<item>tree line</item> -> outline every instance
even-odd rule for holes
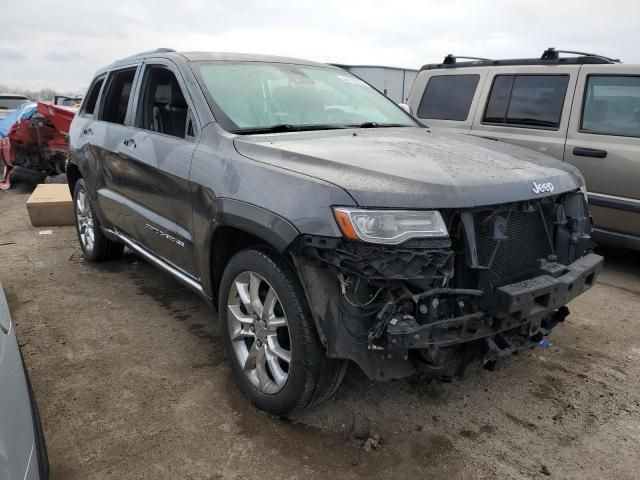
[[[47,101],[52,101],[56,95],[76,96],[84,94],[84,91],[80,92],[60,91],[48,88],[38,89],[40,90],[34,90],[22,88],[15,88],[0,84],[0,93],[5,94],[15,94],[24,95],[32,101],[42,100]]]

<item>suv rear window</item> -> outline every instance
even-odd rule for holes
[[[569,75],[497,75],[494,80],[483,119],[483,123],[498,124],[509,126],[551,129],[558,129],[559,127],[569,79]]]
[[[463,121],[467,119],[479,80],[479,75],[443,75],[431,77],[426,87],[418,109],[418,117],[425,119],[433,119]]]
[[[109,82],[100,120],[113,123],[124,124],[136,69],[134,68],[110,73]]]
[[[615,76],[593,75],[588,77],[581,123],[581,131],[588,133],[623,136],[640,137],[640,76]]]

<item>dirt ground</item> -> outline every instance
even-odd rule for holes
[[[202,300],[161,272],[129,253],[120,261],[97,265],[84,262],[73,227],[53,227],[51,236],[38,234],[43,228],[31,227],[26,209],[27,189],[18,187],[0,194],[0,274],[38,401],[48,446],[52,480],[92,479],[377,478],[487,479],[491,478],[636,479],[640,471],[640,254],[614,249],[601,250],[608,262],[597,286],[570,305],[572,314],[550,337],[552,344],[509,359],[497,372],[475,371],[465,381],[447,384],[417,378],[373,384],[352,365],[338,394],[322,406],[287,419],[272,418],[249,405],[237,390],[225,361],[215,314]],[[372,435],[381,436],[381,447],[365,451],[361,445]]]

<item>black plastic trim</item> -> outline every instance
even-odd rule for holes
[[[623,199],[613,198],[607,196],[603,196],[589,192],[588,195],[588,202],[590,205],[632,212],[636,213],[640,213],[640,201],[636,201]]]
[[[474,67],[485,66],[489,67],[496,66],[543,65],[573,65],[596,64],[611,64],[615,62],[605,60],[601,57],[593,56],[585,56],[581,57],[577,57],[553,59],[515,59],[493,60],[484,60],[447,64],[443,63],[437,64],[426,64],[421,67],[420,71],[426,70],[445,69]]]
[[[414,325],[406,328],[401,321],[388,327],[387,333],[394,350],[420,349],[434,346],[445,347],[493,336],[499,333],[519,327],[533,320],[538,320],[550,315],[570,301],[593,286],[597,277],[602,270],[604,258],[591,252],[565,268],[565,273],[558,277],[544,275],[498,288],[489,305],[482,311],[423,325]]]
[[[606,150],[586,148],[580,147],[575,147],[573,151],[573,155],[578,156],[586,157],[597,158],[603,159],[607,157],[608,152]]]
[[[596,242],[607,245],[624,248],[632,250],[640,251],[640,236],[636,236],[624,233],[617,232],[596,228],[594,228],[592,232],[592,237]]]
[[[245,202],[229,198],[218,198],[220,214],[219,221],[220,225],[225,225],[234,227],[254,235],[262,239],[281,252],[285,251],[288,246],[298,237],[299,233],[297,229],[288,221],[284,218],[270,211],[258,206]]]

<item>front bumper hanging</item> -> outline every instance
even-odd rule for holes
[[[415,318],[411,316],[390,319],[386,330],[389,352],[405,355],[407,350],[450,346],[484,338],[521,327],[527,330],[522,332],[527,336],[533,336],[543,328],[545,319],[552,317],[555,312],[574,298],[587,290],[593,285],[603,266],[603,257],[592,252],[566,266],[555,263],[541,262],[540,269],[543,274],[531,279],[499,287],[495,290],[494,294],[478,299],[483,303],[481,311],[454,318],[441,320],[426,324],[418,324]]]

